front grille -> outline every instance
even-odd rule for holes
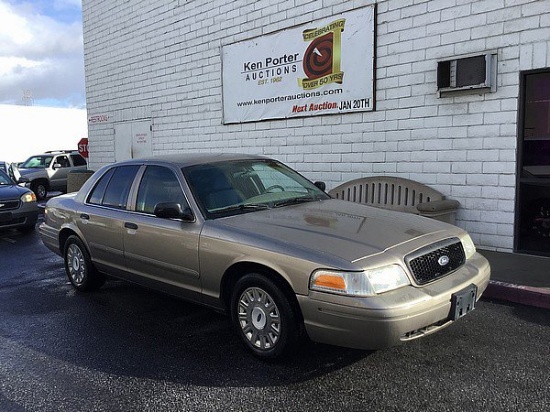
[[[418,250],[406,257],[405,260],[416,282],[421,285],[428,283],[444,276],[456,270],[465,263],[465,254],[461,241],[456,238],[451,238],[431,245]]]
[[[0,212],[3,211],[18,209],[19,207],[19,200],[11,200],[9,201],[0,201]]]

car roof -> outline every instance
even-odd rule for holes
[[[40,153],[29,156],[29,158],[41,156],[54,156],[63,154],[70,155],[80,155],[77,150],[55,150],[51,151],[47,151],[43,153]]]
[[[171,154],[147,157],[120,162],[116,162],[118,166],[124,164],[128,165],[132,164],[163,163],[170,164],[179,168],[202,164],[206,164],[227,161],[233,161],[253,159],[258,159],[271,160],[268,158],[263,156],[246,154],[230,153],[189,153],[185,154]]]

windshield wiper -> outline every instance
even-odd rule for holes
[[[308,195],[304,196],[295,197],[276,202],[274,203],[274,207],[281,207],[294,204],[310,202],[316,200],[313,196]]]
[[[222,208],[211,211],[211,213],[216,213],[214,214],[229,212],[234,211],[251,210],[255,210],[266,209],[270,207],[266,204],[260,204],[251,203],[247,204],[242,204],[232,205]]]

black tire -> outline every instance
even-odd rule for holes
[[[75,289],[82,291],[90,291],[95,290],[101,287],[105,281],[104,276],[98,272],[92,263],[88,252],[82,241],[76,235],[71,235],[65,243],[64,252],[65,269],[69,280]]]
[[[37,200],[43,200],[47,197],[48,189],[46,184],[40,181],[38,182],[33,182],[31,185],[31,189],[35,194],[37,198]]]
[[[239,279],[235,285],[231,299],[231,317],[235,330],[244,343],[246,348],[259,358],[266,360],[272,360],[289,355],[296,349],[304,334],[303,322],[296,304],[283,292],[283,288],[266,276],[255,273],[250,273]]]

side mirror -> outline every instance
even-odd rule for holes
[[[165,202],[163,203],[159,203],[155,206],[154,211],[154,215],[160,218],[169,219],[180,219],[184,221],[194,221],[194,215],[189,207],[183,208],[181,204],[174,202]]]
[[[53,165],[53,169],[55,170],[63,167],[62,166],[62,165],[58,163],[56,163]]]
[[[20,184],[25,184],[30,182],[30,180],[26,177],[21,176],[21,178],[20,176],[18,180],[17,178],[17,183]]]
[[[319,181],[318,181],[314,183],[314,185],[323,191],[327,190],[326,189],[326,185],[325,182]]]

